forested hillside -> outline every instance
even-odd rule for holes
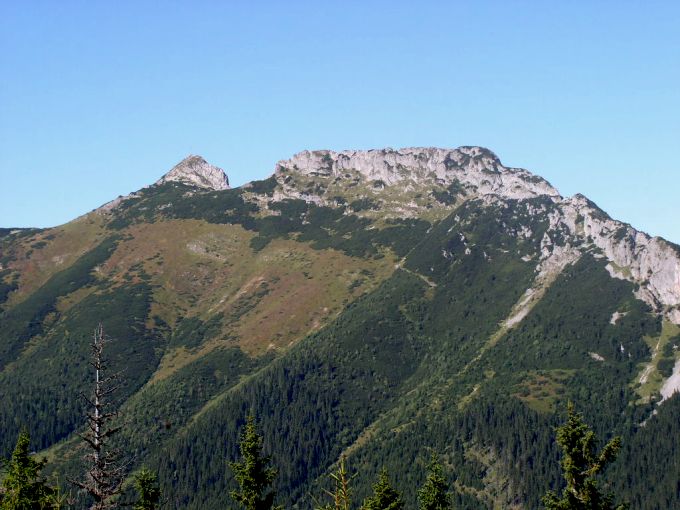
[[[662,509],[680,506],[680,397],[665,398],[680,367],[680,248],[613,220],[584,197],[562,198],[546,181],[523,170],[507,168],[487,149],[465,147],[453,150],[413,149],[339,153],[307,152],[279,164],[273,176],[233,190],[201,181],[202,158],[182,162],[161,181],[54,229],[0,230],[0,452],[8,458],[23,427],[48,458],[47,472],[63,481],[84,469],[78,433],[84,430],[87,411],[79,394],[91,391],[90,341],[99,321],[110,338],[106,351],[114,371],[122,371],[116,398],[123,428],[111,441],[132,459],[129,474],[145,464],[155,474],[171,508],[221,509],[236,484],[228,464],[239,457],[239,436],[250,412],[257,417],[265,450],[279,469],[274,484],[279,502],[287,508],[312,509],[342,457],[361,476],[354,479],[355,502],[364,501],[383,467],[403,493],[406,508],[414,508],[433,453],[451,486],[454,508],[539,508],[545,491],[563,487],[554,428],[565,420],[568,400],[585,416],[602,442],[621,435],[623,447],[604,484],[635,509]]]

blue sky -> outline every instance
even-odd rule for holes
[[[680,1],[578,1],[370,2],[86,1],[19,2],[0,0],[0,226],[50,226],[63,223],[113,198],[153,182],[184,156],[192,152],[227,170],[233,185],[270,175],[276,162],[302,149],[482,145],[495,151],[506,165],[524,167],[548,179],[565,195],[583,192],[614,217],[680,244]]]

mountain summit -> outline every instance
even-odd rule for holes
[[[221,168],[211,165],[203,157],[196,155],[189,155],[176,165],[160,179],[154,184],[158,185],[170,182],[177,182],[192,185],[201,188],[215,191],[230,189],[228,177],[225,172]]]
[[[408,508],[416,508],[417,486],[432,451],[441,454],[449,476],[457,481],[451,492],[459,509],[539,509],[542,494],[558,483],[554,427],[571,400],[598,430],[623,437],[622,459],[613,466],[611,488],[635,509],[679,508],[680,408],[680,314],[680,247],[613,219],[584,196],[563,197],[546,180],[523,169],[504,166],[494,153],[482,147],[304,151],[278,163],[270,177],[230,190],[226,173],[197,156],[186,157],[160,180],[62,226],[49,229],[0,230],[0,458],[9,456],[24,423],[38,449],[49,448],[56,468],[66,479],[77,454],[72,438],[87,425],[77,395],[89,392],[89,345],[93,327],[100,321],[109,335],[112,366],[126,369],[118,397],[125,420],[119,444],[135,459],[133,468],[152,465],[167,497],[184,508],[222,509],[233,480],[225,465],[237,455],[239,431],[249,411],[257,416],[279,472],[275,487],[283,506],[309,510],[341,457],[361,475],[352,483],[357,502],[370,494],[370,478],[384,465],[400,480]]]
[[[356,171],[365,178],[376,182],[376,186],[400,185],[405,186],[423,186],[449,185],[455,182],[475,191],[477,195],[493,194],[508,198],[522,199],[544,195],[550,197],[560,198],[558,192],[546,180],[521,169],[505,167],[494,153],[484,147],[464,146],[454,149],[427,147],[417,147],[396,149],[355,150],[338,152],[330,151],[303,151],[276,165],[278,174],[290,168],[307,175],[341,178],[351,171]]]

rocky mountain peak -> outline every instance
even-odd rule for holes
[[[303,151],[277,164],[276,173],[297,172],[304,175],[342,179],[349,171],[356,171],[369,181],[379,181],[386,186],[415,184],[426,186],[432,184],[446,185],[458,183],[475,190],[478,195],[497,195],[506,198],[521,199],[544,195],[557,199],[561,198],[557,190],[545,180],[522,169],[505,167],[493,152],[482,147],[465,146],[455,149],[429,147],[417,147],[396,149],[352,150],[338,152],[327,150]]]
[[[195,186],[201,188],[211,190],[219,190],[230,189],[228,177],[225,172],[221,168],[211,165],[203,157],[196,155],[189,155],[176,165],[160,179],[155,184],[157,185],[169,182],[178,182]]]

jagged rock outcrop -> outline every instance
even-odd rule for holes
[[[593,245],[600,249],[610,263],[607,268],[613,277],[627,279],[640,285],[636,295],[660,312],[664,312],[669,319],[676,323],[680,323],[680,249],[660,237],[652,237],[635,229],[629,225],[612,219],[583,195],[576,195],[562,201],[559,205],[560,221],[573,236],[581,239],[584,243]]]
[[[208,163],[203,157],[195,155],[189,155],[177,164],[153,185],[159,185],[171,182],[176,182],[191,185],[206,190],[216,191],[230,189],[228,177],[224,170]],[[138,197],[141,190],[122,196],[120,196],[96,209],[95,212],[102,214],[109,213],[114,210],[122,203],[131,198]]]
[[[292,186],[286,186],[286,176],[295,174],[328,182],[335,182],[352,177],[358,173],[365,181],[380,189],[393,187],[429,190],[455,183],[465,190],[466,198],[478,198],[490,205],[505,199],[528,199],[542,196],[547,197],[556,205],[550,213],[543,205],[532,214],[549,214],[550,228],[542,247],[544,258],[558,247],[553,240],[567,235],[569,250],[598,248],[609,262],[608,269],[613,277],[624,278],[639,285],[636,295],[676,324],[680,324],[680,248],[658,237],[652,237],[610,217],[583,195],[563,199],[557,190],[544,179],[522,169],[505,167],[494,153],[482,147],[461,147],[456,149],[427,148],[382,149],[362,151],[303,151],[277,164],[275,174],[283,187],[274,196],[275,200],[297,198],[323,205],[329,202],[313,192],[301,191]],[[417,204],[403,204],[404,215],[414,215],[406,209],[413,209]]]
[[[505,167],[490,150],[479,147],[461,147],[456,149],[420,148],[385,149],[362,151],[303,151],[277,164],[276,173],[280,175],[292,171],[305,175],[332,178],[341,178],[350,170],[358,172],[367,180],[381,183],[386,186],[416,184],[421,186],[431,184],[447,185],[457,182],[478,195],[492,194],[506,198],[521,199],[544,195],[559,199],[559,193],[546,180],[521,169]]]
[[[170,182],[178,182],[195,186],[200,188],[212,190],[220,190],[229,189],[229,181],[225,172],[220,168],[210,164],[200,156],[194,155],[189,155],[174,167],[154,184],[158,185]]]

